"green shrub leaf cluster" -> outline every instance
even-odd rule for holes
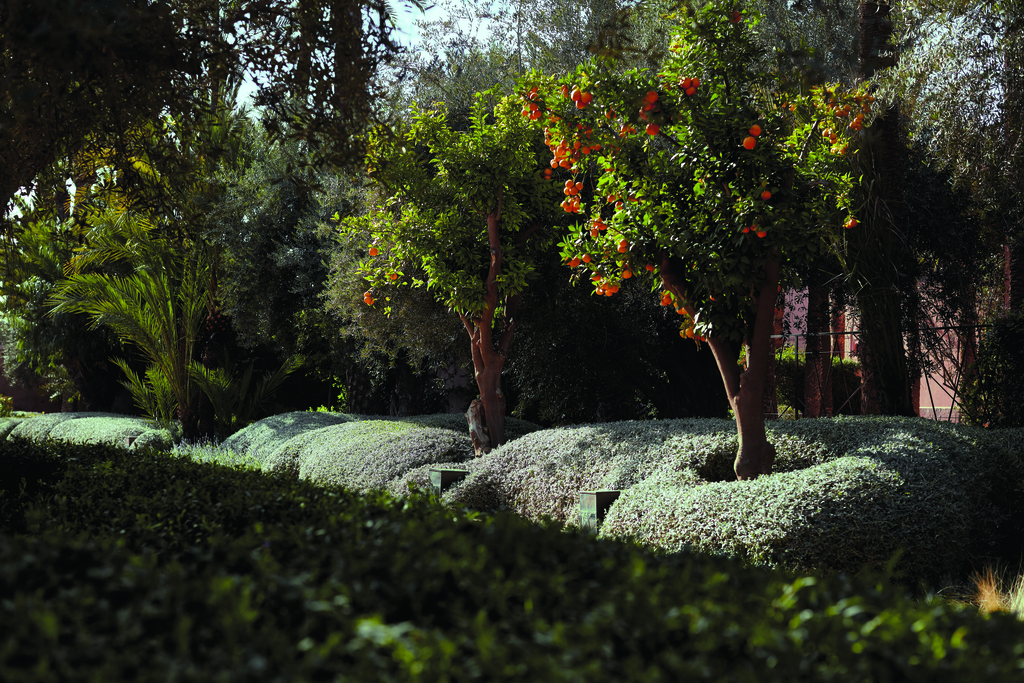
[[[22,441],[0,443],[0,452],[65,462],[63,479],[33,497],[25,518],[33,536],[0,534],[0,679],[13,681],[326,680],[353,681],[584,680],[887,680],[1012,681],[1024,670],[1024,624],[1004,614],[987,617],[938,601],[917,602],[879,579],[793,575],[778,570],[745,566],[729,558],[683,553],[660,557],[636,546],[530,523],[515,515],[482,516],[453,511],[424,496],[360,495],[341,489],[172,457],[156,451]]]

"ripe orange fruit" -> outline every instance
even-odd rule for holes
[[[649,123],[646,127],[646,131],[648,135],[653,136],[657,135],[660,130],[660,126],[655,123]]]
[[[569,265],[571,268],[575,268],[579,266],[580,262],[580,258],[574,257],[573,259],[569,261]]]
[[[562,96],[566,98],[570,97],[570,93],[569,89],[567,85],[563,85],[560,89]]]
[[[858,225],[858,221],[854,218],[851,217],[843,226],[847,229],[852,229]]]
[[[593,94],[589,92],[583,92],[580,97],[580,102],[585,106],[589,105],[593,99]]]
[[[771,198],[772,195],[770,191],[766,190],[762,192],[760,196],[762,200],[767,201]]]
[[[574,88],[570,94],[570,99],[575,102],[577,102],[581,99],[582,93],[578,88]]]
[[[738,23],[741,21],[742,17],[741,13],[738,11],[733,11],[730,15],[730,21],[733,23]]]
[[[685,90],[690,88],[692,85],[692,78],[687,77],[680,80],[679,84],[681,89]]]
[[[655,266],[653,264],[647,263],[649,264],[646,264],[645,268],[648,272],[652,272],[655,270]]]
[[[768,231],[758,230],[756,233],[759,238],[762,238],[766,236],[767,232]]]
[[[598,237],[599,233],[599,229],[595,227],[590,230],[590,235],[593,239],[594,238]]]
[[[753,136],[749,136],[743,139],[743,147],[748,150],[752,150],[756,145],[756,140]]]
[[[649,91],[645,96],[644,100],[649,104],[652,104],[658,100],[658,93],[655,91]]]
[[[632,272],[627,269],[623,271],[622,275],[623,279],[630,279],[632,276]]]
[[[696,87],[691,86],[685,90],[685,94],[688,96],[693,96],[696,92]]]
[[[762,131],[760,125],[754,124],[749,130],[750,135],[756,137],[760,135]]]
[[[588,254],[584,254],[581,260],[585,263],[590,263],[591,261],[591,256]]]
[[[378,255],[379,251],[376,247],[371,247],[369,250],[369,254],[370,256],[374,256]]]
[[[397,280],[398,276],[398,274],[396,273],[391,273],[390,275],[389,273],[389,277],[392,281]]]
[[[628,244],[626,240],[621,240],[618,245],[618,251],[621,253],[625,253],[628,249]]]
[[[700,79],[694,76],[691,80],[691,87],[695,89],[700,87],[701,83]]]
[[[364,299],[368,298],[372,298],[371,292],[369,290],[365,292],[364,293]]]

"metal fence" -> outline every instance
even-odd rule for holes
[[[924,372],[919,380],[922,386],[916,408],[920,416],[939,421],[958,422],[960,417],[959,402],[959,388],[963,369],[958,350],[955,344],[946,350],[924,349],[923,354],[928,361],[925,366],[939,371],[931,373]],[[849,343],[861,334],[860,329],[839,332],[774,334],[771,339],[783,339],[784,343],[776,351],[776,358],[780,359],[787,346],[787,341],[791,339],[796,366],[800,365],[800,340],[813,336],[834,338],[827,352],[831,359],[847,356],[858,357],[856,343]],[[989,325],[970,325],[966,326],[940,326],[920,328],[917,332],[928,330],[939,332],[968,329],[981,330]],[[801,418],[806,405],[788,406],[786,410],[774,416],[781,418]],[[842,397],[839,410],[851,403],[862,392],[859,385]],[[834,361],[827,364],[828,378],[821,378],[822,384],[833,378]],[[841,338],[846,340],[841,345],[842,351],[837,354],[838,342]],[[836,390],[836,383],[832,382],[833,395]],[[937,400],[943,405],[936,405]]]

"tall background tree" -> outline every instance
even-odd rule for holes
[[[226,2],[215,0],[156,2],[69,0],[41,4],[27,0],[10,0],[0,8],[0,113],[0,210],[5,214],[15,193],[33,191],[41,175],[58,160],[77,154],[104,154],[106,163],[121,171],[122,182],[130,182],[134,158],[145,152],[162,175],[173,183],[195,172],[188,159],[175,154],[165,156],[142,130],[168,116],[178,121],[179,133],[187,136],[191,124],[199,125],[209,109],[209,93],[218,91],[229,77],[246,72],[257,81],[268,131],[306,140],[314,151],[310,163],[339,166],[357,160],[361,149],[357,134],[371,114],[372,78],[379,64],[397,53],[386,4],[336,0],[304,0],[298,4],[283,0]],[[61,191],[64,184],[56,183],[46,191]]]
[[[851,178],[845,172],[850,130],[843,130],[851,105],[866,102],[863,94],[819,87],[808,96],[777,90],[767,53],[752,40],[748,28],[757,21],[723,2],[683,4],[670,58],[656,75],[640,69],[618,74],[595,61],[556,80],[532,73],[526,80],[523,115],[544,120],[552,167],[568,177],[563,208],[568,214],[580,214],[561,243],[563,259],[583,278],[592,281],[597,295],[613,296],[633,277],[657,278],[663,304],[682,314],[681,334],[708,343],[714,353],[740,438],[734,471],[742,480],[771,472],[775,449],[767,442],[763,420],[763,395],[776,300],[783,267],[835,250],[856,221],[849,217]]]

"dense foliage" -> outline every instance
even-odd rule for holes
[[[967,366],[963,382],[963,397],[961,401],[961,414],[967,422],[988,427],[1024,427],[1024,389],[1018,381],[1024,368],[1024,314],[1019,313],[1001,318],[983,332],[976,361]]]
[[[223,679],[298,680],[577,680],[598,675],[636,682],[699,678],[761,680],[766,677],[877,680],[1015,680],[1024,664],[1021,622],[1000,613],[988,617],[932,599],[922,604],[876,578],[802,576],[740,566],[727,559],[683,553],[661,559],[632,546],[538,526],[509,515],[482,517],[452,511],[422,497],[361,496],[345,491],[143,451],[134,453],[102,447],[63,447],[19,441],[0,445],[0,458],[21,468],[46,457],[63,465],[43,475],[49,486],[26,492],[27,513],[6,517],[0,544],[1,675],[11,681]],[[11,535],[20,515],[32,535]]]

